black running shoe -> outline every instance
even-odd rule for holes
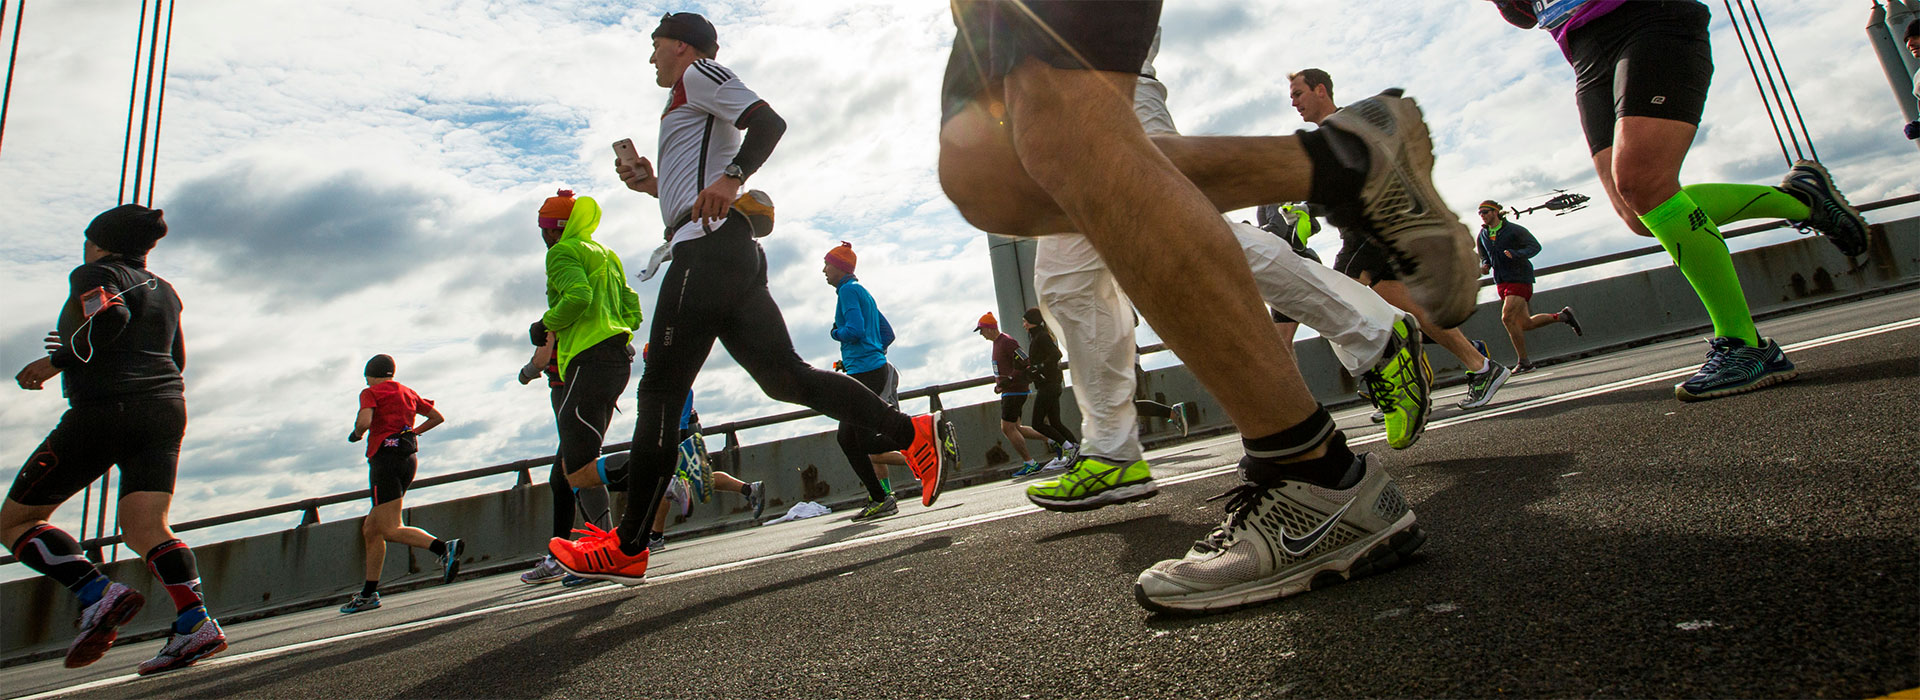
[[[1866,253],[1868,248],[1867,224],[1859,212],[1851,205],[1833,183],[1829,172],[1817,161],[1803,159],[1795,162],[1790,171],[1781,183],[1780,188],[1794,195],[1809,206],[1810,214],[1806,220],[1790,222],[1803,231],[1822,233],[1844,254],[1850,257]]]
[[[1582,327],[1574,316],[1574,313],[1570,306],[1562,309],[1558,313],[1559,320],[1569,326],[1576,334],[1576,336],[1583,336],[1584,332]]]
[[[1711,340],[1708,359],[1701,369],[1686,381],[1675,386],[1676,397],[1683,401],[1698,401],[1747,392],[1789,380],[1797,376],[1797,369],[1773,339],[1763,339],[1760,347],[1749,346],[1739,339],[1719,337]]]

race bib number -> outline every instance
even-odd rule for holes
[[[1570,19],[1577,9],[1592,0],[1532,0],[1540,28],[1555,29],[1564,24]]]

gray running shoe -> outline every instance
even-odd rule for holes
[[[351,600],[340,608],[339,612],[343,614],[350,614],[381,607],[381,600],[378,591],[368,595],[355,594]]]
[[[118,628],[133,619],[144,605],[144,596],[129,587],[116,582],[109,582],[100,599],[83,609],[79,623],[80,632],[70,645],[65,662],[66,668],[79,668],[95,662],[109,650],[117,638]]]
[[[766,504],[766,498],[764,492],[764,481],[757,481],[749,484],[745,496],[748,504],[752,511],[754,522],[759,522],[762,517]]]
[[[167,642],[156,656],[136,667],[138,674],[143,676],[183,668],[225,650],[227,646],[227,639],[217,621],[210,617],[201,621],[192,632],[184,634],[170,632]]]
[[[1489,359],[1487,361],[1488,369],[1479,373],[1467,372],[1468,386],[1467,398],[1457,404],[1460,408],[1467,409],[1479,408],[1490,402],[1494,395],[1511,376],[1511,372],[1507,367]]]
[[[1174,425],[1174,429],[1178,431],[1183,438],[1188,436],[1190,431],[1189,419],[1187,415],[1187,405],[1184,401],[1171,406],[1172,410],[1172,415],[1170,419]]]
[[[666,538],[662,534],[658,536],[650,536],[647,548],[650,554],[656,554],[663,551],[667,548]]]
[[[549,583],[560,580],[566,573],[552,556],[546,556],[531,569],[521,574],[519,578],[523,583],[535,585]]]
[[[1350,104],[1327,118],[1323,125],[1354,135],[1366,143],[1369,154],[1369,168],[1361,194],[1364,213],[1372,228],[1366,233],[1388,250],[1390,261],[1416,303],[1427,310],[1439,329],[1455,328],[1471,316],[1476,307],[1479,263],[1471,233],[1441,198],[1432,182],[1433,147],[1420,109],[1414,99],[1400,96],[1395,89]]]
[[[1340,491],[1297,482],[1284,482],[1274,489],[1247,482],[1228,492],[1227,518],[1181,558],[1159,562],[1139,575],[1134,586],[1137,600],[1145,609],[1166,613],[1217,612],[1294,595],[1397,566],[1426,540],[1406,500],[1386,472],[1364,455],[1357,458],[1365,471],[1358,484]]]
[[[881,501],[869,501],[865,507],[850,520],[856,522],[867,521],[897,514],[898,510],[897,500],[891,494]]]
[[[1866,253],[1868,248],[1868,224],[1833,183],[1829,172],[1817,161],[1803,159],[1795,162],[1779,186],[1809,205],[1810,213],[1806,220],[1790,222],[1802,230],[1824,234],[1843,254],[1850,257]]]

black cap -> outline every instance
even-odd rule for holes
[[[668,13],[662,17],[659,27],[651,34],[651,38],[667,38],[682,41],[707,54],[716,54],[718,49],[717,31],[709,21],[697,13],[685,12],[681,13]]]
[[[372,378],[393,378],[396,368],[395,361],[391,356],[384,354],[379,354],[372,357],[365,366],[364,376]]]
[[[1036,307],[1027,309],[1024,313],[1023,318],[1026,322],[1038,326],[1045,326],[1044,318],[1040,309]]]
[[[151,250],[159,239],[167,235],[167,226],[163,219],[163,211],[136,204],[126,204],[105,211],[92,220],[85,232],[85,237],[101,248],[111,252],[126,255],[141,256]]]

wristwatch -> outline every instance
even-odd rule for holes
[[[723,175],[733,178],[742,183],[748,178],[743,170],[738,164],[730,163],[723,170]]]

